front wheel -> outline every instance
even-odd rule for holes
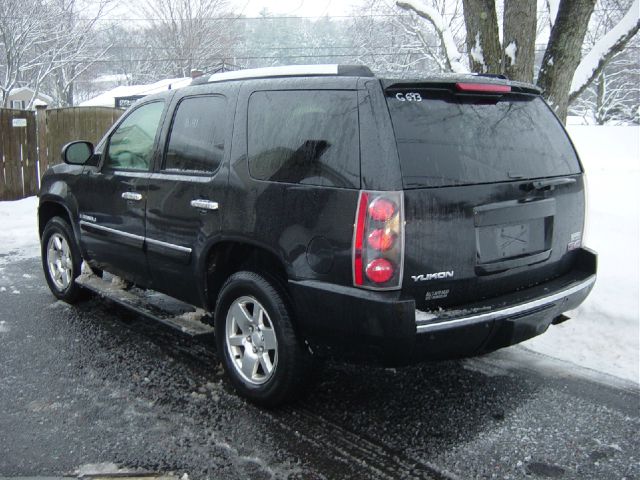
[[[80,275],[82,259],[71,227],[65,220],[59,217],[54,217],[46,223],[41,240],[41,253],[44,272],[46,280],[51,291],[58,298],[69,303],[73,303],[78,300],[81,290],[74,280]]]
[[[218,299],[215,316],[215,333],[217,348],[226,372],[237,391],[252,402],[267,407],[273,407],[294,399],[304,386],[311,366],[311,356],[297,338],[292,323],[292,313],[282,289],[276,282],[254,272],[242,271],[232,275],[223,286]]]

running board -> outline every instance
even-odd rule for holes
[[[105,273],[105,280],[93,274],[84,273],[75,280],[78,285],[143,316],[177,330],[191,337],[210,337],[214,331],[213,327],[201,321],[207,316],[205,312],[185,303],[154,291],[135,288],[126,291],[122,285],[112,279],[119,277],[112,277]]]

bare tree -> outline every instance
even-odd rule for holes
[[[100,58],[105,52],[96,51],[91,42],[93,30],[97,21],[105,12],[105,7],[111,0],[100,0],[93,4],[96,8],[93,15],[80,22],[75,12],[76,0],[7,0],[0,3],[0,59],[0,92],[2,96],[2,105],[6,106],[9,92],[21,82],[30,86],[35,91],[28,106],[30,108],[43,83],[55,75],[60,79],[55,83],[61,88],[58,92],[62,97],[62,104],[72,101],[73,92],[72,88],[73,82],[88,66]]]
[[[590,85],[594,79],[598,77],[608,63],[614,56],[622,51],[629,42],[637,33],[640,28],[640,0],[634,0],[630,6],[627,12],[619,22],[613,26],[595,42],[589,52],[583,57],[572,78],[569,95],[570,101],[578,97],[582,91]]]
[[[640,27],[640,7],[635,0],[622,20],[595,45],[591,51],[584,55],[582,49],[589,22],[597,0],[548,0],[550,35],[536,82],[561,119],[565,119],[572,91],[574,95],[589,86],[615,54],[623,49]],[[504,73],[509,71],[514,79],[532,82],[534,57],[531,53],[532,45],[535,41],[535,35],[530,35],[534,30],[534,16],[527,20],[522,18],[520,10],[531,11],[532,5],[525,0],[516,6],[510,0],[505,0],[504,29],[506,40],[500,43],[495,0],[464,0],[467,51],[471,71],[482,73]],[[439,23],[426,3],[420,0],[399,0],[395,2],[399,8],[412,11],[429,21],[436,30],[440,30]],[[513,33],[521,30],[530,33],[517,36]]]
[[[101,32],[101,44],[111,46],[108,53],[110,67],[107,73],[113,75],[118,75],[123,84],[130,85],[149,83],[157,79],[156,71],[158,67],[154,57],[154,50],[148,48],[151,42],[149,28],[145,27],[132,30],[118,24],[113,24]]]
[[[626,123],[631,122],[640,123],[640,58],[637,53],[640,48],[640,40],[637,36],[630,40],[625,49],[612,55],[611,59],[602,68],[587,88],[579,88],[585,78],[596,74],[595,69],[598,65],[588,62],[589,55],[585,56],[581,62],[583,72],[579,66],[573,79],[570,97],[571,113],[587,117],[599,124],[614,122]],[[634,0],[600,0],[591,20],[583,49],[592,52],[596,51],[604,38],[612,32],[615,26],[620,26],[626,11],[627,17]]]
[[[425,1],[417,0],[400,0],[395,3],[400,8],[411,11],[418,17],[428,21],[433,27],[436,33],[440,43],[440,52],[437,57],[433,52],[431,44],[427,47],[427,51],[431,57],[435,59],[441,56],[442,60],[438,63],[445,66],[445,70],[461,73],[468,71],[463,61],[463,56],[458,47],[454,33],[454,23],[459,17],[458,4],[456,1],[456,7],[454,12],[447,15],[444,9],[444,2],[439,2],[436,0]],[[422,39],[428,38],[423,32],[421,35]],[[451,21],[446,21],[448,16]],[[422,42],[428,44],[432,42]]]
[[[631,72],[622,66],[624,62],[620,60],[614,60],[612,66],[602,71],[599,76],[583,93],[574,103],[571,110],[601,126],[611,122],[627,123],[640,123],[640,113],[638,100],[640,96],[640,76],[637,71]],[[616,71],[617,66],[623,67]]]
[[[144,17],[150,19],[149,42],[155,58],[162,61],[156,64],[158,75],[169,75],[179,77],[188,76],[192,69],[207,69],[214,66],[227,56],[233,35],[232,20],[228,20],[228,0],[146,0],[138,9]]]
[[[502,57],[503,65],[502,71],[509,78],[532,82],[534,77],[535,47],[535,41],[528,41],[537,38],[536,12],[537,6],[537,0],[504,0],[503,33],[504,56]]]
[[[98,0],[91,5],[95,8],[90,15],[85,6],[81,4],[79,0],[56,0],[53,4],[57,20],[55,25],[49,25],[53,31],[62,31],[64,48],[60,48],[51,73],[54,97],[60,106],[70,106],[74,104],[74,90],[76,80],[86,72],[98,61],[104,58],[112,45],[100,45],[97,41],[97,34],[96,29],[97,23],[109,9],[113,0]]]
[[[564,120],[566,118],[569,101],[569,90],[574,73],[580,62],[582,54],[582,47],[587,30],[590,18],[595,6],[596,0],[560,0],[557,16],[552,27],[548,44],[544,54],[537,81],[538,85],[542,90],[545,97],[554,108],[559,117]]]
[[[480,73],[490,73],[502,71],[501,50],[495,0],[464,0],[464,16],[467,33],[466,38],[466,43],[470,67],[472,71]]]
[[[8,102],[8,94],[18,84],[22,67],[31,61],[30,55],[35,47],[38,40],[38,34],[42,32],[42,24],[40,14],[41,2],[37,1],[13,0],[3,0],[0,4],[0,50],[2,61],[0,61],[0,83],[1,105],[6,107]]]

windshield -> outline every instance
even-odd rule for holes
[[[463,96],[440,90],[404,89],[387,91],[387,100],[394,128],[405,188],[434,187],[497,182],[574,174],[581,172],[575,152],[566,134],[547,106],[539,96],[509,94],[499,99]]]

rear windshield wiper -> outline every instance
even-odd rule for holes
[[[553,189],[555,186],[571,184],[576,182],[576,178],[570,178],[564,177],[562,178],[556,178],[540,180],[536,180],[522,185],[521,188],[528,191],[531,190],[540,190]]]

